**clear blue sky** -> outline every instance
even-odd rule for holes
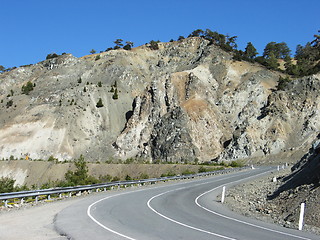
[[[10,67],[36,63],[45,59],[48,54],[54,52],[60,54],[64,52],[71,53],[77,57],[89,54],[90,50],[94,49],[98,52],[114,46],[113,41],[118,38],[133,42],[136,47],[152,40],[168,41],[172,39],[176,40],[181,35],[186,37],[195,29],[208,29],[232,36],[238,36],[238,49],[244,49],[247,42],[251,41],[261,54],[266,44],[271,41],[280,42],[286,42],[294,54],[297,44],[303,44],[313,40],[313,36],[320,28],[320,0],[195,0],[160,0],[156,1],[134,0],[111,1],[105,0],[1,0],[0,18],[2,25],[0,32],[0,65]]]

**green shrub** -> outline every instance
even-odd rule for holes
[[[119,181],[120,181],[120,178],[118,176],[114,176],[116,177],[113,177],[112,182]]]
[[[34,89],[34,85],[29,81],[28,80],[27,84],[22,86],[22,94],[24,94],[28,95],[30,91],[32,91]]]
[[[96,105],[97,108],[100,108],[104,106],[102,102],[102,100],[100,97]]]
[[[46,59],[50,59],[58,57],[59,55],[55,53],[50,53],[52,54],[48,54],[46,57]]]
[[[125,160],[124,163],[125,164],[130,164],[134,163],[135,159],[133,158],[129,158]]]
[[[180,174],[184,175],[188,175],[195,174],[195,172],[194,171],[190,171],[189,169],[185,170]]]
[[[5,177],[1,177],[0,180],[0,193],[4,193],[13,192],[14,190],[14,186],[15,180],[11,178]]]
[[[114,91],[114,93],[112,97],[114,100],[118,99],[118,92],[117,87]]]
[[[240,161],[233,161],[228,165],[231,167],[242,167],[245,165]]]
[[[101,174],[99,177],[99,181],[102,182],[110,182],[112,180],[112,176],[108,174],[103,176]]]
[[[139,179],[149,179],[149,175],[145,173],[141,173],[141,176],[140,174]]]
[[[126,175],[125,180],[129,181],[133,179],[128,175]]]
[[[198,170],[198,174],[199,173],[207,172],[207,169],[205,167],[201,166]]]
[[[166,173],[164,173],[160,176],[162,177],[166,177],[175,176],[176,174],[171,170]]]
[[[65,175],[66,183],[67,185],[72,186],[79,185],[83,185],[97,183],[98,181],[97,179],[92,176],[89,176],[88,173],[88,168],[83,156],[84,155],[80,155],[79,159],[77,159],[74,163],[76,167],[76,170],[74,171],[69,170]]]
[[[277,90],[285,90],[286,87],[290,80],[289,77],[284,77],[280,76],[278,81]]]
[[[9,100],[6,104],[7,109],[8,108],[12,106],[13,104],[13,100]]]
[[[154,50],[158,50],[159,49],[158,42],[158,41],[151,40],[149,43],[150,45],[150,49]]]
[[[26,185],[18,186],[14,186],[15,182],[15,180],[11,178],[7,177],[1,177],[0,180],[0,193],[5,193],[21,191],[29,190]]]

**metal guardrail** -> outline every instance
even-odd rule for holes
[[[35,203],[37,203],[40,196],[47,196],[48,200],[50,200],[52,195],[57,193],[61,199],[61,194],[65,193],[69,193],[70,198],[73,193],[78,192],[80,194],[85,191],[89,191],[103,189],[105,192],[107,188],[125,186],[129,185],[144,184],[150,183],[150,184],[163,181],[188,179],[205,176],[224,174],[241,170],[249,168],[247,166],[242,168],[236,168],[220,170],[210,172],[206,172],[195,174],[176,176],[166,177],[154,178],[138,180],[124,181],[120,181],[104,183],[88,185],[84,185],[72,187],[66,187],[46,189],[42,189],[36,190],[15,192],[5,193],[0,193],[0,201],[3,200],[5,207],[8,207],[8,200],[13,199],[21,199],[22,204],[25,198],[35,198]]]

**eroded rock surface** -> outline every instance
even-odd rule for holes
[[[159,50],[152,50],[146,45],[127,51],[120,49],[78,58],[67,54],[26,67],[22,67],[0,74],[0,130],[0,158],[23,158],[27,155],[34,159],[47,159],[52,155],[60,160],[77,158],[82,153],[87,160],[96,161],[103,161],[109,158],[122,159],[137,157],[148,161],[179,162],[222,160],[226,161],[239,159],[290,158],[295,162],[317,136],[319,127],[319,74],[291,81],[283,90],[276,90],[280,73],[270,71],[259,65],[246,62],[232,61],[232,55],[200,38],[188,38],[181,41],[159,44]],[[21,93],[21,89],[29,80],[35,87],[28,95]],[[102,99],[103,107],[97,107],[98,99]],[[119,98],[114,97],[116,89]]]

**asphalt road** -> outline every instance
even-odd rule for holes
[[[229,187],[244,181],[249,181],[271,171],[270,166],[256,169],[189,181],[179,181],[172,183],[163,183],[145,187],[101,193],[91,196],[65,209],[56,216],[55,226],[58,231],[72,239],[80,240],[97,239],[142,239],[192,239],[203,240],[207,239],[268,240],[283,240],[320,239],[320,237],[301,231],[286,228],[252,219],[233,213],[223,206],[217,197],[221,192],[223,186]]]

